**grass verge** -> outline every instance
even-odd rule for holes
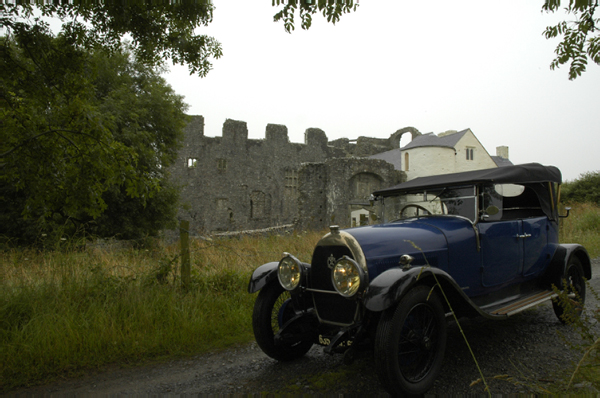
[[[159,359],[189,356],[252,340],[251,317],[255,296],[246,292],[251,271],[262,263],[279,259],[283,249],[293,252],[305,260],[309,260],[315,243],[322,233],[192,242],[192,284],[186,291],[180,287],[178,272],[178,247],[156,247],[151,250],[106,250],[98,248],[48,252],[29,250],[9,250],[1,253],[0,268],[2,276],[0,284],[0,391],[5,392],[18,387],[48,382],[59,377],[74,375],[114,363],[127,364]]]
[[[568,205],[572,207],[569,217],[561,219],[560,232],[560,239],[561,243],[578,243],[584,246],[587,250],[591,258],[596,258],[600,256],[600,208],[596,205],[588,203],[576,203]]]

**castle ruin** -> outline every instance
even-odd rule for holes
[[[247,123],[228,119],[224,122],[221,137],[205,137],[204,132],[204,117],[193,115],[185,130],[185,138],[176,163],[171,168],[171,172],[177,182],[182,186],[180,218],[189,220],[193,232],[210,232],[258,229],[295,223],[298,228],[320,229],[335,224],[346,227],[366,222],[363,208],[368,205],[369,195],[375,190],[405,181],[406,175],[384,160],[366,158],[372,155],[398,148],[401,134],[421,135],[415,128],[407,128],[397,131],[388,139],[361,137],[353,141],[344,138],[330,142],[322,129],[310,128],[305,131],[305,143],[290,143],[286,126],[271,124],[267,125],[264,139],[248,139]]]

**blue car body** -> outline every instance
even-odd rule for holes
[[[311,263],[302,263],[290,254],[280,261],[262,265],[251,276],[248,292],[267,290],[288,294],[285,309],[277,308],[279,323],[272,331],[265,331],[269,300],[258,298],[253,323],[258,343],[269,356],[282,360],[300,356],[312,343],[324,345],[327,353],[341,352],[350,357],[359,343],[368,342],[375,346],[376,360],[382,383],[390,393],[421,394],[429,388],[440,370],[445,342],[443,316],[452,313],[456,316],[480,316],[492,319],[503,319],[557,296],[554,286],[567,291],[566,281],[570,287],[571,297],[584,301],[586,280],[591,278],[590,260],[585,248],[577,244],[560,244],[558,238],[560,217],[558,209],[561,175],[556,167],[527,164],[492,169],[420,178],[373,193],[373,201],[378,204],[377,224],[342,230],[335,226],[316,246]],[[403,340],[412,340],[418,355],[402,348]],[[420,329],[413,324],[422,317],[428,320]],[[296,355],[283,355],[286,349],[295,351]],[[554,303],[558,317],[564,312]],[[435,331],[426,330],[429,324],[435,324]]]

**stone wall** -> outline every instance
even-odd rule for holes
[[[352,213],[363,210],[371,211],[371,206],[369,200],[373,191],[398,184],[406,180],[403,172],[394,169],[394,166],[384,160],[360,158],[335,158],[316,164],[305,164],[301,167],[299,175],[299,208],[297,226],[302,229],[322,229],[332,225],[347,227],[362,225],[359,220],[352,222]]]
[[[302,224],[307,227],[318,228],[327,226],[332,222],[346,226],[350,221],[350,202],[357,199],[359,190],[366,190],[395,184],[402,176],[384,161],[358,158],[393,149],[394,139],[379,139],[360,137],[355,141],[344,139],[329,142],[325,132],[316,128],[308,128],[305,133],[305,143],[290,143],[286,126],[271,124],[267,125],[264,139],[248,139],[248,130],[245,122],[228,119],[224,122],[221,137],[206,137],[204,133],[204,117],[194,115],[185,130],[185,139],[176,164],[170,169],[173,176],[182,187],[180,218],[189,220],[193,232],[231,231],[264,228],[292,223],[305,218],[313,221]]]

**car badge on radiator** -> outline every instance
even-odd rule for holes
[[[328,258],[327,261],[328,268],[333,269],[334,265],[335,267],[336,260],[332,253]]]

